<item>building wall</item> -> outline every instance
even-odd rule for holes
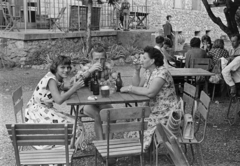
[[[148,23],[150,29],[153,29],[158,32],[163,30],[162,25],[165,24],[167,15],[171,15],[172,19],[173,31],[182,31],[182,35],[186,38],[186,42],[189,42],[190,39],[195,36],[195,31],[199,31],[198,35],[201,36],[207,33],[205,31],[210,31],[209,35],[213,40],[220,37],[222,35],[226,35],[209,17],[201,1],[202,0],[182,0],[182,9],[174,9],[174,1],[181,1],[179,0],[147,0],[147,6],[150,6],[149,11]],[[223,11],[224,7],[219,7],[213,9],[214,14],[218,17],[220,17],[222,21],[226,24],[226,20]],[[192,10],[192,6],[194,1],[199,1],[199,10]],[[142,5],[146,4],[146,0],[134,0],[134,4],[138,5]]]

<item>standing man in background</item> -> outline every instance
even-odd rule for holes
[[[166,19],[167,19],[166,23],[163,25],[164,33],[164,37],[166,37],[170,39],[173,46],[173,36],[174,38],[171,22],[170,24],[172,17],[171,15],[167,15]]]

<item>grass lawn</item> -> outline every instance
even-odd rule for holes
[[[240,165],[240,136],[239,123],[235,126],[230,126],[225,120],[229,99],[221,99],[217,97],[216,98],[219,102],[219,104],[214,102],[211,103],[206,135],[205,141],[203,143],[202,149],[204,156],[205,164],[210,166],[214,165],[231,165],[236,166]],[[7,134],[4,124],[14,122],[13,117],[13,111],[11,99],[11,93],[19,86],[23,86],[24,96],[24,104],[26,104],[31,96],[32,92],[40,79],[46,74],[47,70],[27,69],[23,69],[16,68],[12,69],[0,69],[0,115],[1,119],[0,132],[0,147],[1,151],[0,156],[0,166],[13,166],[15,161],[13,149]],[[94,165],[94,157],[89,157],[91,158],[80,159],[74,162],[74,165]],[[89,134],[90,139],[94,139],[93,127],[92,123],[85,127]],[[124,66],[117,69],[119,71],[124,75],[124,73],[128,73],[133,70],[129,66]],[[172,165],[167,161],[165,157],[160,156],[159,159],[160,165]],[[130,160],[126,158],[118,161],[118,165],[126,165],[130,164]],[[124,77],[123,80],[126,85],[130,83],[130,77]],[[190,149],[187,154],[187,158],[191,160]],[[61,109],[69,110],[66,105],[62,105]],[[136,164],[137,164],[138,158],[135,158]],[[199,165],[196,161],[193,165]],[[147,166],[149,163],[147,160]]]

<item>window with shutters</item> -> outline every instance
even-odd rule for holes
[[[200,0],[192,0],[192,10],[199,10],[200,12],[201,8],[202,4],[201,6],[202,1]]]
[[[174,9],[183,9],[183,0],[175,0],[172,2],[174,2],[173,7],[174,5]]]

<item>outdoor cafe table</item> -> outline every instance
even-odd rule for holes
[[[214,73],[212,73],[206,70],[199,68],[168,68],[168,69],[173,77],[189,76],[205,76],[205,77],[214,75]],[[208,93],[208,80],[209,79],[205,78],[205,92]],[[197,88],[199,88],[198,86]]]
[[[92,92],[86,87],[85,87],[83,88],[82,88],[72,95],[66,102],[66,104],[71,106],[71,111],[72,109],[75,113],[76,119],[77,119],[79,111],[80,111],[81,105],[94,105],[113,104],[121,104],[142,102],[146,102],[150,101],[150,98],[143,96],[133,94],[116,92],[112,94],[109,95],[109,97],[102,97],[101,94],[97,96],[97,100],[88,100],[89,95],[90,96],[93,96]],[[77,120],[75,120],[75,127],[77,123]],[[76,130],[74,130],[74,135],[76,134]]]

